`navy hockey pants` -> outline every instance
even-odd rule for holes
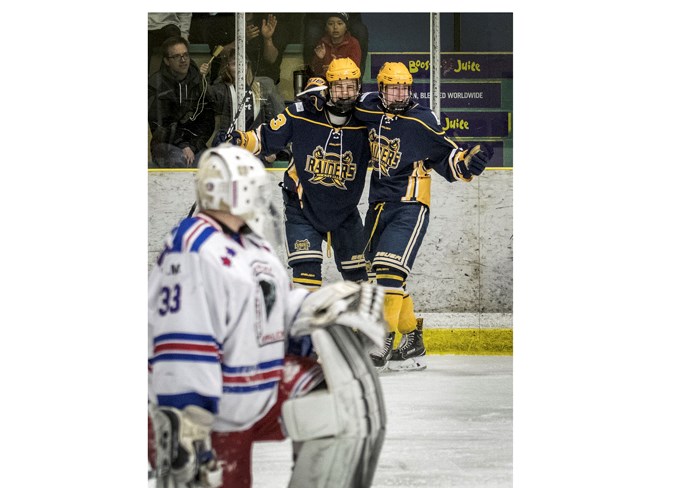
[[[429,207],[418,202],[381,202],[370,204],[365,220],[365,234],[367,242],[365,257],[372,271],[376,273],[377,282],[386,286],[401,286],[411,271],[429,224]],[[393,279],[394,275],[400,279]]]
[[[319,231],[306,219],[295,195],[291,195],[283,189],[285,200],[285,227],[287,243],[287,251],[288,265],[292,268],[294,283],[313,286],[321,286],[321,267],[323,259],[322,246],[323,241],[329,241],[333,252],[336,265],[343,278],[350,281],[367,281],[366,267],[363,254],[364,250],[364,227],[357,207],[340,226],[329,233]],[[304,274],[313,275],[305,279]]]

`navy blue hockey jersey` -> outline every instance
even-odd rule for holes
[[[263,154],[275,153],[285,147],[288,142],[292,142],[292,159],[285,173],[283,184],[285,189],[296,193],[299,197],[304,214],[319,232],[328,232],[337,228],[356,207],[363,191],[370,155],[365,125],[352,117],[341,127],[332,125],[326,112],[312,113],[305,110],[301,102],[296,102],[288,107],[268,124],[260,126],[256,132]]]
[[[450,163],[459,146],[447,138],[435,114],[428,108],[416,103],[403,114],[395,115],[385,113],[377,92],[367,92],[360,97],[355,112],[355,116],[366,123],[371,153],[370,163],[373,168],[369,193],[369,202],[418,201],[430,207],[430,193],[431,179],[430,174],[433,169],[450,182],[455,180]]]

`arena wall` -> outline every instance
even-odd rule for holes
[[[417,315],[424,317],[426,327],[490,329],[512,329],[513,277],[513,210],[512,169],[489,169],[481,177],[468,184],[458,183],[450,184],[433,172],[431,216],[429,228],[407,285],[413,296]],[[148,176],[148,247],[149,269],[161,250],[164,236],[181,218],[185,217],[194,201],[194,170],[150,170]],[[270,172],[274,206],[282,216],[282,204],[280,190],[277,185],[283,177],[283,169],[271,169]],[[333,259],[325,259],[323,274],[329,280],[339,279]],[[367,209],[367,189],[365,189],[359,208],[363,218]],[[284,245],[278,238],[277,253],[282,261],[286,261]],[[275,239],[275,228],[271,225],[267,232],[269,238]],[[278,224],[278,232],[283,232],[283,226]]]

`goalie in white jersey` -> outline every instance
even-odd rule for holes
[[[154,434],[148,442],[159,486],[251,486],[251,448],[254,441],[291,439],[295,441],[295,464],[289,486],[370,486],[385,432],[385,412],[379,381],[365,349],[383,344],[386,328],[383,318],[383,290],[375,285],[340,282],[310,294],[304,289],[293,289],[286,269],[262,235],[263,219],[268,212],[267,189],[271,184],[261,162],[245,149],[228,145],[206,151],[198,164],[197,181],[198,213],[181,221],[172,231],[149,279],[149,330],[150,410]],[[319,359],[289,355],[290,342],[309,334]]]

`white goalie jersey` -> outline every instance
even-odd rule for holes
[[[277,399],[278,384],[282,378],[286,336],[291,323],[307,293],[304,289],[292,290],[287,272],[266,241],[252,234],[238,234],[230,232],[206,214],[200,213],[194,217],[184,219],[171,233],[149,279],[149,359],[151,400],[162,406],[171,406],[181,409],[188,405],[198,405],[216,414],[214,431],[244,431],[266,414]]]

